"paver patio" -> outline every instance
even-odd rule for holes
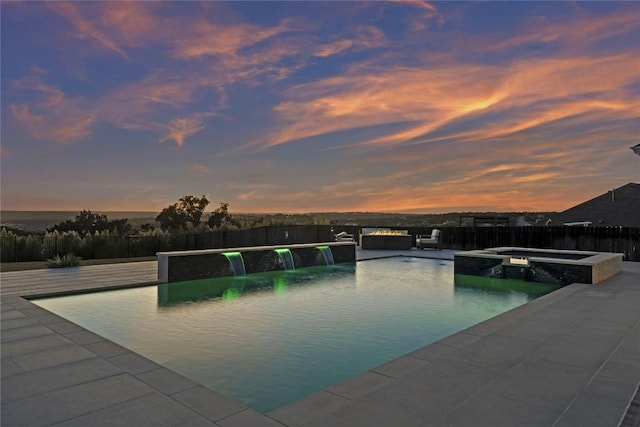
[[[267,414],[261,414],[41,308],[22,298],[156,282],[156,261],[134,263],[0,273],[2,382],[1,426],[303,426],[598,426],[639,425],[638,402],[629,405],[640,384],[640,264],[625,262],[621,273],[599,285],[573,284],[517,308]],[[453,258],[453,251],[413,251],[408,252],[358,251],[358,259],[396,255]]]

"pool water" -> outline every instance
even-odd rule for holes
[[[402,257],[363,261],[353,264],[309,268],[236,277],[220,278],[36,300],[37,304],[220,393],[224,394],[256,410],[264,413],[365,371],[475,324],[523,304],[558,287],[544,285],[511,289],[474,285],[466,277],[459,286],[454,285],[453,262]]]

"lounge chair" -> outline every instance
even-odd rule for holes
[[[341,232],[334,235],[336,241],[355,241],[354,235],[348,233],[344,231]]]
[[[416,240],[416,247],[419,249],[430,248],[434,248],[441,251],[442,246],[441,231],[438,229],[433,229],[431,235],[417,235]]]

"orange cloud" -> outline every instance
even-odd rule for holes
[[[449,133],[448,139],[464,138],[473,140],[494,138],[549,124],[558,120],[589,113],[606,118],[607,111],[614,111],[618,117],[637,117],[640,101],[632,94],[622,91],[637,79],[637,57],[633,53],[609,56],[566,58],[519,61],[504,67],[458,64],[435,68],[391,68],[381,72],[377,70],[358,71],[344,76],[330,78],[291,88],[285,95],[288,99],[274,108],[281,121],[280,126],[262,143],[267,147],[334,132],[388,123],[409,123],[401,130],[361,142],[368,144],[394,144],[409,143],[420,138],[424,141],[434,141],[444,137],[429,136],[451,124],[485,113],[503,113],[502,119],[477,124],[473,130]]]
[[[140,45],[145,41],[155,38],[156,40],[165,32],[169,22],[154,15],[153,10],[161,6],[161,3],[149,2],[119,1],[113,2],[103,3],[100,14],[101,16],[100,22],[123,43],[128,46],[135,47]],[[161,31],[164,27],[165,31]]]
[[[617,134],[610,129],[604,129],[589,135],[587,139],[582,135],[556,135],[546,141],[539,135],[523,134],[521,139],[508,141],[499,139],[490,143],[456,143],[443,146],[416,145],[402,151],[384,151],[377,155],[360,153],[359,163],[366,169],[375,170],[376,175],[363,180],[353,189],[347,184],[340,190],[349,192],[354,202],[361,201],[366,208],[374,210],[389,210],[391,205],[394,209],[421,212],[437,210],[475,210],[480,208],[510,210],[555,210],[568,207],[585,199],[585,194],[591,194],[598,191],[584,187],[585,182],[597,182],[606,187],[620,184],[612,181],[608,171],[618,166],[625,147],[617,147],[609,142],[616,139]],[[383,197],[370,196],[363,191],[385,189],[388,183],[399,183]],[[559,192],[559,187],[573,190]]]
[[[437,9],[430,3],[426,1],[420,0],[393,0],[395,4],[396,3],[410,5],[423,9],[429,12],[430,13],[436,14],[437,13]]]
[[[516,48],[532,43],[554,43],[566,46],[576,51],[592,45],[594,43],[615,36],[623,35],[636,29],[640,14],[627,12],[595,17],[583,17],[569,23],[565,22],[535,21],[531,27],[525,28],[521,34],[501,40],[497,40],[485,46],[487,51],[498,51]],[[608,46],[608,51],[616,51],[616,46]]]
[[[108,103],[112,108],[116,106],[120,109],[136,111],[148,111],[160,106],[173,107],[178,107],[192,101],[195,92],[199,89],[210,86],[211,82],[206,75],[186,74],[171,75],[165,72],[156,72],[147,76],[142,80],[124,84],[110,93],[106,94],[103,101]]]
[[[98,118],[125,129],[144,129],[162,133],[161,141],[174,140],[178,146],[182,146],[186,139],[204,128],[203,119],[216,115],[216,105],[212,105],[210,111],[200,112],[189,111],[189,117],[184,117],[183,107],[193,101],[198,90],[212,85],[208,75],[195,75],[191,78],[180,78],[159,73],[153,74],[141,81],[125,85],[101,98],[93,99],[81,97],[70,98],[59,88],[47,84],[41,79],[48,74],[43,70],[34,70],[32,74],[14,83],[14,88],[34,94],[30,104],[12,104],[12,116],[30,133],[37,138],[70,144],[91,134],[91,127]],[[165,114],[174,114],[173,118],[165,120]]]
[[[173,139],[178,147],[183,147],[185,139],[195,134],[203,129],[201,118],[195,118],[181,118],[173,119],[169,125],[165,135],[162,137],[161,142]]]
[[[355,28],[355,33],[352,38],[346,38],[319,45],[315,50],[313,55],[319,57],[328,57],[334,55],[339,54],[351,49],[360,50],[375,48],[387,45],[388,43],[384,34],[379,28],[371,25],[362,25]]]
[[[286,32],[294,30],[291,20],[285,18],[276,27],[262,27],[244,23],[233,25],[218,25],[202,20],[191,26],[191,30],[186,31],[184,36],[177,39],[174,44],[174,56],[181,58],[196,58],[204,56],[239,56],[241,49],[257,44]]]
[[[269,46],[263,43],[285,32],[296,30],[298,24],[289,19],[284,19],[275,27],[263,27],[243,23],[237,24],[216,25],[201,20],[196,26],[186,17],[163,17],[154,11],[162,6],[155,3],[125,2],[84,4],[80,7],[72,3],[56,2],[49,5],[73,24],[74,32],[81,37],[91,39],[126,58],[122,45],[132,50],[148,43],[157,43],[171,48],[179,60],[200,59],[197,65],[180,67],[178,73],[168,69],[157,68],[150,74],[137,81],[126,83],[99,97],[91,99],[78,96],[71,98],[60,89],[42,82],[47,72],[34,72],[13,85],[19,90],[37,92],[38,97],[15,107],[14,115],[28,131],[39,138],[51,137],[72,142],[88,135],[90,126],[96,117],[125,129],[145,129],[162,133],[161,141],[174,140],[178,146],[184,145],[185,139],[204,128],[203,118],[219,113],[226,101],[225,86],[240,80],[254,84],[256,76],[268,74],[280,80],[301,67],[302,63],[282,65],[278,62],[284,57],[298,54],[301,48],[296,45],[295,40],[274,40]],[[206,112],[188,112],[189,116],[196,114],[198,119],[185,118],[185,108],[209,88]],[[260,49],[244,52],[259,43]],[[211,97],[211,90],[218,93],[218,97]]]
[[[480,131],[465,139],[452,138],[445,144],[402,144],[391,150],[380,144],[352,152],[348,151],[332,165],[333,170],[340,171],[340,181],[334,184],[316,187],[315,200],[298,198],[297,204],[277,197],[282,203],[290,202],[294,206],[316,206],[318,200],[344,210],[387,211],[413,211],[417,212],[465,210],[556,210],[569,207],[585,199],[585,194],[597,194],[597,190],[585,187],[584,182],[598,182],[605,186],[616,186],[608,172],[617,167],[621,156],[627,155],[628,146],[617,147],[614,141],[633,140],[632,130],[621,121],[619,109],[623,110],[629,120],[633,120],[633,104],[625,102],[587,103],[584,109],[577,102],[557,116],[548,116],[536,124],[525,122],[518,128],[512,126],[503,133],[498,123],[494,129],[487,128],[492,137],[484,137]],[[572,128],[586,125],[586,131],[565,131],[563,127]],[[297,197],[308,197],[302,192],[298,192]],[[559,188],[572,189],[560,192]],[[275,197],[271,202],[276,205]]]
[[[400,181],[389,181],[389,177],[378,179],[372,178],[347,181],[332,185],[319,185],[312,190],[281,191],[277,186],[268,190],[258,189],[243,193],[233,204],[238,209],[247,210],[258,205],[263,212],[311,212],[332,209],[343,211],[430,212],[440,212],[482,210],[555,210],[559,206],[568,206],[582,199],[577,195],[572,201],[571,196],[558,194],[556,187],[541,178],[532,183],[495,180],[489,192],[486,181],[455,183],[431,182],[427,184],[407,184]]]
[[[10,107],[14,119],[24,127],[31,134],[35,137],[42,140],[51,140],[63,144],[71,144],[82,138],[87,137],[90,133],[90,129],[96,119],[95,114],[77,111],[75,115],[70,117],[59,113],[47,116],[32,113],[27,105],[21,104],[11,104]]]
[[[47,2],[48,6],[63,16],[74,26],[77,37],[92,39],[107,49],[117,53],[124,58],[128,60],[128,55],[124,52],[110,36],[96,26],[92,20],[85,18],[72,2]],[[88,9],[84,6],[83,10]]]
[[[338,54],[347,50],[353,46],[353,41],[345,39],[339,40],[322,45],[318,46],[316,50],[313,55],[320,57],[328,57],[333,55]]]
[[[81,101],[77,99],[69,99],[60,88],[42,82],[42,77],[48,73],[41,69],[34,69],[31,75],[15,82],[13,88],[26,91],[33,95],[33,109],[30,105],[23,103],[11,103],[10,108],[14,119],[24,127],[27,131],[38,139],[49,140],[64,144],[70,144],[89,135],[96,118],[95,110],[90,109]]]
[[[444,22],[444,19],[435,6],[429,2],[424,1],[420,0],[393,0],[394,3],[411,6],[415,7],[424,11],[424,17],[429,19],[434,18],[440,23]],[[426,26],[423,24],[416,28],[416,23],[414,22],[413,29],[424,29]]]

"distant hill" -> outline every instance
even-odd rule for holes
[[[46,228],[67,220],[72,220],[75,216],[79,214],[79,211],[22,211],[2,210],[0,213],[0,226],[32,232],[39,233],[46,231]],[[148,222],[153,223],[155,218],[159,212],[137,212],[115,211],[111,212],[103,211],[91,211],[94,213],[107,215],[108,219],[112,220],[124,218],[127,218],[134,228],[140,225]]]
[[[496,216],[509,218],[509,224],[514,226],[533,225],[541,225],[548,217],[550,213],[512,212],[505,213],[489,212],[474,213],[468,212],[458,212],[439,214],[418,214],[363,212],[335,212],[296,214],[244,214],[231,212],[234,218],[242,222],[251,222],[262,218],[264,224],[290,224],[299,225],[314,224],[363,226],[406,227],[455,226],[459,225],[460,217],[467,217],[475,215],[486,217]],[[80,212],[76,211],[18,211],[2,210],[0,214],[0,226],[35,233],[43,233],[47,228],[64,221],[72,219]],[[153,223],[159,212],[107,211],[91,211],[95,213],[107,215],[109,220],[127,218],[129,222],[135,229],[146,223]],[[206,212],[204,218],[210,213]]]

